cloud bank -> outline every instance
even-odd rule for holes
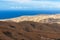
[[[44,0],[46,1],[42,0],[0,0],[0,9],[9,9],[16,10],[14,9],[19,10],[60,10],[60,2],[52,0]]]

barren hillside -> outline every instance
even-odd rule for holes
[[[10,22],[4,21],[0,21],[0,40],[60,40],[60,24],[55,23],[49,24],[45,23],[41,23],[30,21],[25,21],[17,23],[15,22]]]

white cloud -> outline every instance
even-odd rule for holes
[[[22,9],[23,7],[12,6],[9,8],[14,9]]]
[[[7,1],[13,2],[13,6],[11,2],[10,4],[8,2],[8,5],[6,4],[7,7],[9,5],[10,8],[13,9],[33,9],[31,10],[36,9],[44,9],[48,10],[53,9],[60,9],[60,2],[52,1],[38,1],[26,0],[4,0]],[[5,4],[4,3],[4,5],[5,5]]]
[[[28,2],[33,0],[4,0],[2,1],[7,1],[18,2]]]
[[[25,9],[31,9],[29,8],[34,9],[44,9],[48,10],[53,9],[60,9],[60,2],[56,2],[46,1],[34,1],[26,2],[25,4],[25,0],[22,4],[23,5],[25,6],[20,8],[23,9],[27,8]],[[14,7],[18,9],[20,7],[16,6],[18,7]],[[19,2],[18,1],[18,3],[19,3]],[[21,5],[20,4],[20,6],[21,6]],[[24,8],[24,7],[25,7],[26,8]]]
[[[34,7],[36,5],[38,7],[36,8],[45,9],[60,9],[60,2],[56,2],[46,1],[41,1],[39,2],[39,1],[34,3],[36,3],[35,5],[33,2]]]

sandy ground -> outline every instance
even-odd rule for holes
[[[29,16],[23,16],[14,18],[2,20],[0,21],[9,21],[18,22],[25,21],[29,21],[40,22],[42,20],[50,18],[59,19],[60,19],[60,14],[56,14],[54,15],[41,15]],[[58,23],[60,23],[59,21]]]

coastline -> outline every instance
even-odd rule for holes
[[[53,19],[60,18],[60,14],[52,14],[50,15],[46,14],[48,15],[44,14],[39,15],[41,14],[38,15],[30,15],[32,16],[28,15],[23,16],[12,18],[8,19],[4,19],[0,20],[1,21],[10,21],[17,22],[26,21],[30,21],[39,22],[41,20],[49,18],[55,18]]]

